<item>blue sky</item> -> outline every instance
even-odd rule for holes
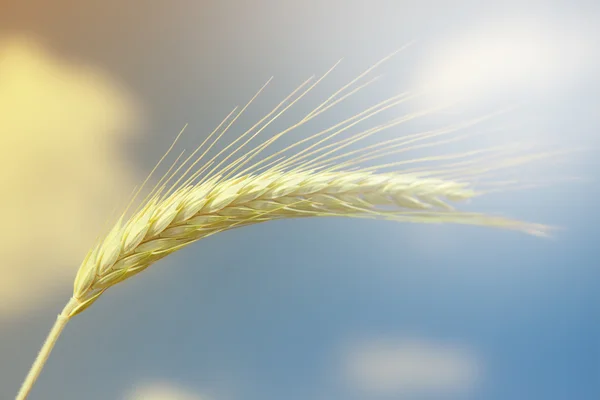
[[[40,256],[28,254],[24,261],[0,252],[4,264],[24,263],[17,274],[4,267],[0,321],[0,399],[13,396],[52,322],[71,291],[71,269],[58,277],[35,265],[50,263],[55,269],[78,258],[96,232],[81,221],[108,213],[153,165],[185,122],[190,124],[181,146],[196,146],[234,106],[244,102],[273,74],[277,79],[243,123],[260,116],[306,77],[324,72],[341,57],[346,58],[339,71],[317,94],[322,96],[412,38],[419,41],[383,68],[380,85],[350,106],[365,106],[389,93],[432,85],[434,95],[406,105],[400,112],[416,111],[450,98],[462,100],[453,113],[435,115],[384,134],[383,138],[463,120],[517,102],[522,108],[483,126],[503,130],[492,138],[506,143],[521,139],[565,148],[582,146],[586,151],[562,161],[544,160],[542,169],[518,170],[517,175],[543,177],[555,183],[547,187],[491,195],[474,203],[475,208],[562,227],[550,240],[479,227],[406,225],[381,221],[334,219],[277,221],[222,233],[182,250],[109,292],[68,325],[30,399],[39,399],[362,399],[596,399],[600,394],[600,302],[597,233],[600,217],[593,202],[600,186],[596,181],[599,94],[597,37],[600,8],[592,1],[509,3],[491,6],[478,2],[430,2],[309,1],[305,2],[169,2],[41,5],[32,9],[13,4],[0,19],[2,40],[25,35],[42,48],[56,64],[39,57],[39,65],[62,82],[74,82],[68,92],[48,83],[46,96],[70,105],[92,99],[81,119],[97,125],[73,123],[71,137],[60,130],[60,121],[76,121],[78,112],[61,114],[51,133],[36,126],[30,139],[0,141],[5,149],[53,149],[53,170],[39,157],[28,163],[34,173],[25,175],[25,162],[16,164],[15,181],[29,182],[18,196],[60,206],[78,216],[64,228],[75,239],[61,242],[49,230],[1,238],[12,247],[33,240],[45,243]],[[65,65],[82,66],[98,85],[79,91],[82,84]],[[53,188],[31,195],[31,176],[49,179],[60,174]],[[20,202],[7,196],[6,216],[32,214],[11,208]],[[39,286],[13,291],[21,280],[32,276]],[[21,60],[4,48],[5,69]],[[66,193],[80,193],[80,200],[65,204]],[[19,293],[44,293],[29,303]],[[89,177],[103,181],[92,190],[85,184]],[[582,182],[562,182],[572,175],[590,179]],[[124,123],[122,111],[136,123]],[[344,118],[335,111],[329,122]]]

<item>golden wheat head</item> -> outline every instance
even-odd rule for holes
[[[543,225],[461,210],[463,202],[490,191],[476,188],[474,183],[486,173],[530,162],[549,154],[529,154],[517,156],[503,148],[478,149],[467,153],[442,155],[365,166],[369,162],[416,149],[432,147],[466,138],[450,135],[491,117],[484,117],[454,126],[363,145],[365,139],[385,130],[428,114],[431,110],[397,117],[339,140],[342,134],[377,115],[414,98],[415,94],[403,93],[381,101],[346,119],[258,160],[258,156],[284,135],[318,117],[369,85],[373,80],[361,83],[362,79],[391,55],[373,66],[342,87],[297,122],[248,150],[248,145],[273,122],[314,88],[333,68],[316,81],[308,79],[263,118],[210,159],[206,160],[206,156],[266,85],[239,111],[235,108],[188,158],[180,162],[179,158],[133,212],[126,211],[106,236],[95,245],[82,262],[75,279],[72,297],[59,317],[16,399],[22,400],[26,398],[57,338],[69,319],[87,308],[109,288],[141,272],[157,261],[198,240],[231,229],[278,219],[314,217],[357,217],[421,223],[459,223],[511,229],[544,236],[549,228]],[[448,162],[437,169],[419,168],[412,165],[433,160]]]

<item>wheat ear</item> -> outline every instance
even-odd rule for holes
[[[203,159],[262,90],[264,86],[241,111],[233,110],[219,126],[189,157],[178,165],[179,158],[127,220],[125,212],[109,233],[87,254],[75,278],[73,295],[59,316],[17,396],[17,400],[26,399],[63,328],[70,319],[90,306],[109,288],[144,270],[155,262],[196,241],[219,232],[276,219],[331,216],[374,218],[417,223],[456,223],[488,226],[517,230],[536,235],[544,235],[549,231],[547,226],[476,213],[456,210],[453,205],[482,194],[486,190],[476,190],[469,178],[525,163],[549,154],[508,157],[512,150],[499,148],[479,149],[471,152],[393,162],[367,167],[359,167],[369,161],[412,150],[433,147],[466,138],[461,136],[444,137],[482,121],[485,117],[452,127],[406,136],[352,149],[352,145],[384,130],[425,115],[428,111],[403,116],[361,131],[343,139],[336,138],[374,116],[415,97],[406,93],[395,96],[378,103],[353,116],[251,164],[254,159],[285,134],[309,122],[369,85],[372,81],[361,84],[356,83],[389,57],[388,56],[344,86],[296,123],[242,154],[236,155],[274,121],[315,87],[333,68],[317,81],[307,80],[262,119],[209,160]],[[434,160],[452,161],[437,171],[425,168],[406,168],[407,164],[425,163]],[[287,154],[301,145],[306,145],[302,150]],[[203,160],[203,167],[194,169]],[[392,170],[400,165],[404,170]]]

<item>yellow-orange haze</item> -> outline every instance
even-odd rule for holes
[[[131,97],[100,71],[61,60],[28,38],[0,38],[0,222],[0,318],[14,316],[42,305],[48,296],[60,295],[68,299],[74,274],[82,258],[104,225],[118,201],[124,201],[138,181],[122,150],[122,138],[137,131],[138,112]]]

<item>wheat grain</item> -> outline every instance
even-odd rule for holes
[[[73,316],[91,304],[101,291],[140,272],[156,261],[197,240],[233,228],[276,219],[321,216],[368,216],[391,219],[446,221],[504,227],[542,234],[545,230],[543,226],[483,215],[455,211],[448,203],[469,199],[478,194],[464,183],[435,179],[425,179],[403,174],[374,174],[366,172],[288,172],[273,171],[255,175],[249,175],[219,182],[218,178],[200,185],[181,188],[162,201],[152,200],[125,224],[118,223],[104,241],[90,252],[81,267],[75,280],[74,297],[81,305],[74,309],[69,316]]]
[[[151,264],[188,245],[210,235],[239,227],[285,218],[330,217],[359,217],[423,223],[460,223],[513,229],[536,235],[546,235],[548,226],[455,209],[464,201],[485,193],[484,189],[476,189],[469,177],[480,177],[489,172],[519,165],[550,154],[532,154],[520,157],[512,148],[493,148],[364,166],[366,162],[413,150],[439,146],[468,136],[443,137],[485,120],[488,116],[455,126],[406,136],[352,149],[352,145],[391,127],[428,114],[430,110],[403,116],[358,132],[344,139],[336,139],[359,124],[414,97],[407,93],[394,96],[270,155],[251,163],[277,140],[293,130],[304,125],[369,85],[373,80],[351,88],[390,55],[341,88],[296,123],[242,154],[235,156],[278,118],[312,90],[333,68],[315,82],[306,81],[263,118],[209,160],[204,159],[265,86],[238,113],[235,108],[194,152],[177,166],[181,155],[128,219],[126,210],[110,232],[87,254],[76,275],[72,297],[62,312],[16,398],[22,400],[27,397],[55,342],[68,320],[90,306],[109,288],[148,268]],[[406,169],[407,164],[426,163],[433,160],[451,160],[451,164],[439,166],[437,170],[425,167]],[[313,142],[290,156],[289,151]],[[484,161],[470,158],[484,154]],[[400,166],[405,170],[388,170]],[[495,155],[500,160],[492,164]],[[203,161],[203,167],[194,170]],[[157,167],[171,150],[172,145]]]

